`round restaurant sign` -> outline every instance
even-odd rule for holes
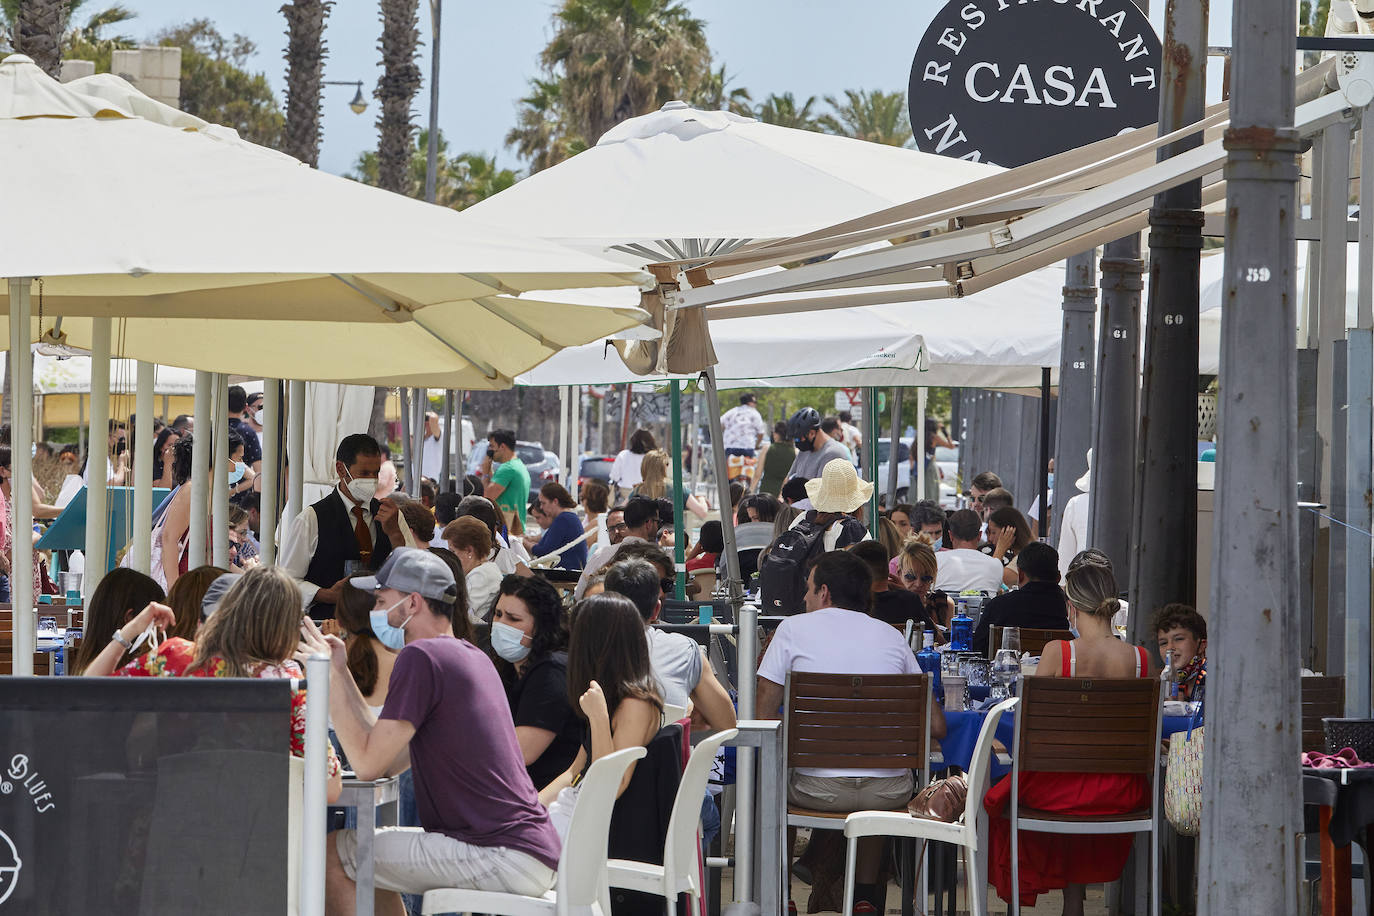
[[[912,67],[908,93],[911,123],[917,146],[921,151],[1014,167],[1157,121],[1158,113],[1158,79],[1162,47],[1146,16],[1129,0],[951,0],[937,14],[920,42]]]

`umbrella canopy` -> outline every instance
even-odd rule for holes
[[[477,218],[329,175],[147,98],[108,74],[59,85],[20,54],[0,62],[0,169],[7,175],[5,223],[0,228],[0,277],[34,277],[33,306],[46,316],[45,328],[59,315],[72,344],[88,347],[90,317],[114,316],[117,353],[151,362],[248,375],[346,382],[473,388],[505,387],[513,377],[555,352],[633,326],[644,316],[636,307],[567,304],[514,298],[521,291],[646,284],[647,274],[524,234],[492,227]],[[0,308],[8,311],[8,289],[0,289]]]
[[[766,124],[727,112],[694,110],[682,102],[669,102],[660,111],[626,121],[606,133],[594,147],[534,175],[474,206],[469,212],[496,225],[514,229],[538,225],[541,236],[586,249],[608,249],[629,263],[724,253],[749,240],[785,238],[1000,172],[1001,168],[838,136]]]

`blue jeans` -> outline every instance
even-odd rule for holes
[[[704,846],[709,848],[714,840],[721,830],[721,815],[713,798],[709,792],[704,797],[701,809],[701,823]]]

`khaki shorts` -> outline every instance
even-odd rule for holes
[[[556,871],[526,853],[502,847],[485,847],[469,844],[440,833],[428,832],[418,827],[383,827],[376,830],[373,846],[375,888],[417,894],[434,889],[451,887],[539,897],[555,885]],[[357,838],[354,829],[335,832],[336,851],[347,877],[356,881]]]
[[[852,812],[866,810],[891,810],[904,807],[914,794],[914,779],[910,773],[888,777],[824,777],[792,772],[789,779],[788,800],[791,804],[817,811],[838,812]]]

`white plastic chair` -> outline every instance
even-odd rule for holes
[[[691,901],[688,913],[699,913],[702,890],[698,883],[699,827],[702,805],[712,765],[720,746],[738,735],[738,729],[726,729],[703,739],[692,751],[680,782],[670,816],[662,865],[612,858],[608,863],[608,886],[656,894],[665,897],[668,916],[675,916],[677,895],[687,893]]]
[[[884,836],[938,841],[960,846],[967,850],[969,880],[970,916],[985,916],[987,909],[987,817],[983,807],[983,799],[989,785],[995,731],[1002,715],[1016,706],[1020,699],[1013,697],[994,706],[983,722],[968,771],[968,791],[964,814],[958,821],[950,823],[914,817],[908,814],[878,811],[853,812],[846,818],[844,832],[848,842],[843,913],[853,913],[855,885],[855,865],[858,840],[863,837]],[[924,894],[924,881],[917,881],[918,885]]]
[[[606,867],[609,826],[620,783],[627,769],[648,752],[641,746],[614,752],[593,762],[583,779],[558,866],[555,888],[540,897],[458,888],[432,889],[423,895],[422,914],[433,914],[473,912],[504,916],[609,916],[600,901],[609,898]]]

